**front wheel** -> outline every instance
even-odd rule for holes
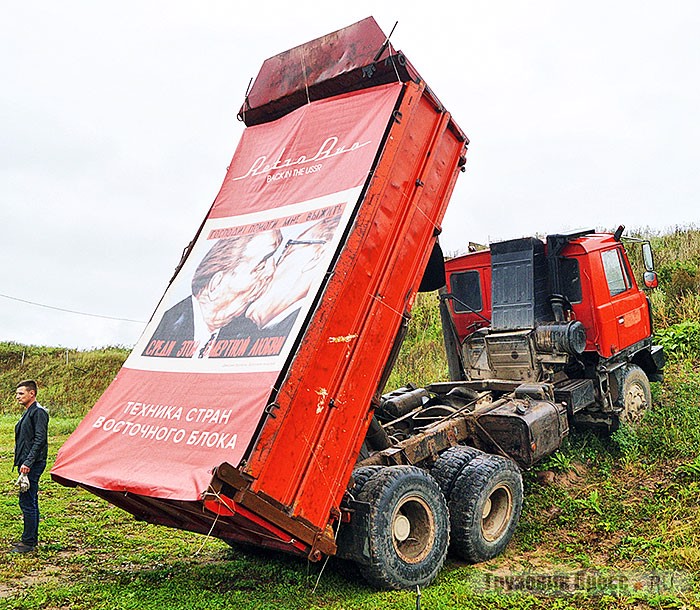
[[[427,472],[412,466],[394,466],[385,468],[371,476],[358,495],[358,501],[368,503],[370,507],[365,532],[369,563],[360,567],[367,579],[376,586],[389,589],[404,589],[427,585],[435,578],[445,559],[449,542],[449,518],[445,499],[436,482]]]
[[[649,380],[645,373],[639,366],[631,364],[622,368],[615,376],[617,395],[614,405],[619,408],[619,422],[631,426],[635,426],[639,424],[651,402],[651,393]]]
[[[449,505],[453,541],[452,547],[456,554],[473,563],[489,560],[501,553],[509,542],[516,528],[522,508],[523,496],[522,478],[519,469],[511,460],[496,455],[483,455],[470,462],[457,478],[450,496]]]

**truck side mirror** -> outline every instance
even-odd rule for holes
[[[658,277],[655,271],[646,271],[643,276],[644,283],[647,288],[656,288],[658,285]]]
[[[650,242],[642,242],[642,255],[645,268],[647,272],[653,272],[654,270],[653,254]]]

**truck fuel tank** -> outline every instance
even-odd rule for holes
[[[494,452],[504,452],[515,460],[521,468],[528,468],[540,460],[557,450],[569,431],[566,407],[553,401],[536,399],[525,396],[521,398],[512,398],[490,411],[478,417],[478,429],[483,441],[491,445],[490,449]]]

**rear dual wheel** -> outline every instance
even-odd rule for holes
[[[358,501],[369,503],[369,512],[365,527],[366,550],[369,558],[368,564],[361,566],[364,575],[375,586],[388,589],[403,589],[426,585],[434,579],[444,562],[449,542],[449,518],[446,503],[438,485],[428,472],[412,466],[392,466],[373,473],[356,496]]]
[[[340,553],[358,560],[363,576],[374,585],[386,589],[408,589],[429,584],[437,575],[444,562],[453,531],[452,548],[457,555],[472,562],[486,561],[501,553],[511,539],[521,512],[523,491],[521,473],[512,461],[467,447],[455,447],[443,453],[433,468],[433,475],[414,466],[362,467],[353,472],[354,484],[350,490],[355,499],[369,508],[366,517],[353,523],[357,529],[353,540],[361,543],[353,549],[339,549]]]
[[[445,459],[436,463],[436,469],[443,471],[434,473],[438,480],[444,480],[446,471],[453,477],[447,496],[450,516],[452,541],[451,548],[459,556],[473,563],[489,560],[501,553],[509,542],[517,526],[523,503],[523,487],[521,473],[513,461],[502,457],[479,452],[470,459],[467,451],[454,451],[454,455],[444,455]],[[456,475],[449,467],[451,463],[458,463],[460,454],[467,462]]]
[[[484,454],[483,452],[475,448],[467,446],[454,446],[444,451],[439,457],[432,468],[431,473],[439,485],[446,499],[449,501],[456,479],[467,466],[475,458]]]
[[[352,483],[348,488],[348,492],[354,497],[358,496],[369,479],[385,467],[380,465],[371,465],[367,466],[362,466],[355,469],[352,474]]]

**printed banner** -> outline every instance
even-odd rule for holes
[[[180,500],[196,500],[207,488],[213,468],[225,461],[237,466],[254,435],[277,380],[288,361],[355,210],[397,100],[402,85],[391,84],[309,104],[276,121],[246,129],[200,235],[118,376],[59,452],[52,474],[59,479],[105,489]]]
[[[330,264],[361,190],[361,186],[309,201],[248,215],[207,220],[201,235],[126,363],[126,367],[140,370],[214,373],[221,372],[280,371]]]

